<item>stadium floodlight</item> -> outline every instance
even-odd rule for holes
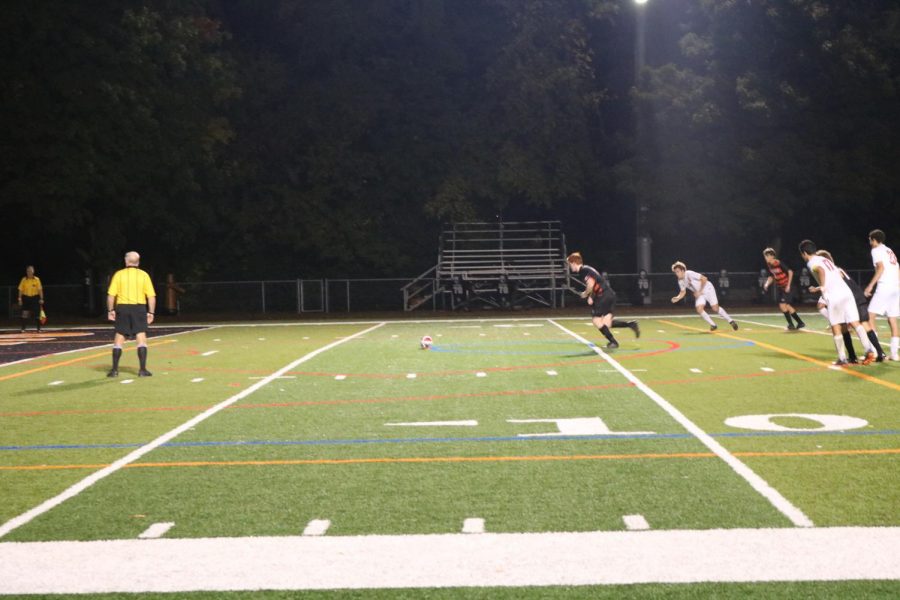
[[[635,3],[639,5],[643,5],[647,3],[649,1],[647,0],[634,0]]]

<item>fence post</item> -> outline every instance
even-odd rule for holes
[[[261,281],[261,298],[262,310],[262,314],[266,314],[266,308],[265,285],[265,281]]]
[[[329,298],[328,279],[323,279],[322,290],[323,308],[323,312],[327,313],[330,312],[329,302]]]
[[[296,289],[297,309],[297,313],[300,314],[302,313],[302,291],[301,280],[298,278],[296,281]]]
[[[346,294],[347,312],[350,312],[350,281],[348,278],[346,281]]]

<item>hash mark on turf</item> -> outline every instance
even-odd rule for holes
[[[690,372],[699,374],[703,371],[697,368],[692,368],[691,367]]]
[[[774,372],[775,370],[771,368],[767,367],[761,367],[761,370],[765,372]]]
[[[462,533],[471,534],[480,534],[485,532],[485,520],[482,518],[466,518],[463,524]]]
[[[408,373],[406,376],[407,379],[415,379],[417,376],[417,374],[415,373]]]
[[[649,523],[646,520],[642,515],[626,515],[622,517],[625,525],[628,530],[646,530],[650,529]]]
[[[210,356],[218,352],[218,350],[212,350],[201,354],[201,356]]]
[[[161,537],[167,533],[174,525],[174,522],[162,522],[160,523],[154,523],[138,536],[141,539],[156,539]]]
[[[199,377],[191,380],[191,383],[198,383],[204,381],[204,378],[200,377]]]
[[[475,373],[476,377],[486,377],[488,373],[481,371]]]
[[[61,384],[65,382],[62,380],[58,380],[56,381],[51,382],[47,385],[52,386],[56,386]]]
[[[126,379],[121,381],[121,384],[129,384],[133,382],[135,380],[131,379]]]
[[[331,525],[331,521],[326,519],[312,519],[306,526],[303,532],[303,536],[321,536],[325,534]]]
[[[558,375],[557,371],[553,370],[550,370],[546,371],[547,375],[551,376],[555,376]]]
[[[333,378],[336,380],[345,380],[347,376],[342,374],[338,375],[337,375]]]

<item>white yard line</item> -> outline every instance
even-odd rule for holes
[[[850,528],[811,528],[620,531],[606,532],[411,535],[407,536],[316,536],[0,543],[0,594],[88,594],[252,590],[351,589],[494,586],[531,586],[719,582],[882,580],[900,579],[900,528],[896,527]]]
[[[0,525],[0,538],[37,517],[51,510],[65,501],[76,496],[99,481],[138,459],[231,405],[248,396],[303,363],[330,349],[374,330],[386,323],[383,322],[331,343],[311,352],[279,369],[266,378],[252,385],[239,393],[212,407],[106,467],[93,473],[59,494],[22,514]]]
[[[784,515],[797,527],[814,527],[813,522],[804,513],[741,461],[665,399],[598,347],[579,335],[550,319],[550,322],[576,339],[589,346],[609,364],[615,368],[627,379],[665,411],[751,485],[751,487],[767,499],[776,509]]]
[[[641,515],[627,515],[623,516],[623,522],[628,530],[649,530],[650,526],[646,519]]]
[[[303,532],[303,536],[322,536],[326,534],[331,524],[331,521],[326,519],[314,519],[307,524]]]
[[[158,523],[154,523],[138,536],[139,539],[158,539],[165,535],[176,523],[171,522],[162,522]]]
[[[485,533],[485,520],[482,518],[465,518],[461,532],[467,534],[481,534]]]
[[[747,323],[763,327],[774,328],[774,329],[785,330],[784,325],[776,325],[753,321],[744,318],[736,319],[735,320],[741,323]],[[798,332],[802,333],[807,333],[831,336],[831,333],[823,330],[812,329],[809,324]],[[807,318],[809,318],[808,314]]]

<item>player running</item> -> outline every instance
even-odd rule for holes
[[[897,320],[900,315],[900,267],[896,256],[891,249],[884,244],[885,236],[883,231],[876,229],[869,233],[872,260],[875,267],[875,272],[870,282],[863,291],[867,297],[871,297],[869,304],[869,323],[872,329],[876,329],[876,315],[882,315],[887,317],[891,332],[890,345],[891,361],[900,361],[900,337]]]
[[[816,245],[810,240],[803,240],[799,246],[799,252],[819,285],[809,287],[811,293],[820,292],[827,305],[828,319],[832,329],[834,343],[838,356],[834,364],[840,366],[848,364],[845,345],[842,334],[842,324],[847,323],[856,333],[866,354],[861,364],[867,365],[875,360],[875,352],[859,320],[859,313],[851,291],[840,275],[832,261],[816,254],[817,250]]]
[[[882,349],[875,330],[869,324],[868,301],[859,285],[840,267],[835,264],[841,277],[850,289],[857,307],[861,324],[866,333],[869,340],[876,352],[876,363],[885,361],[885,355]],[[853,348],[848,324],[844,323],[842,327],[842,335],[848,355],[848,362],[852,364],[859,363]],[[816,255],[822,256],[835,263],[831,254],[826,250],[817,250]],[[824,315],[827,320],[827,307]]]
[[[640,329],[637,321],[625,321],[614,319],[613,315],[616,299],[616,294],[607,281],[601,277],[598,271],[592,267],[583,263],[583,259],[580,253],[574,252],[567,257],[567,262],[572,272],[581,276],[584,280],[585,290],[580,294],[592,308],[592,322],[608,341],[606,349],[617,349],[619,345],[609,328],[628,327],[634,332],[636,338],[640,337]]]
[[[718,327],[706,311],[705,308],[708,302],[711,309],[728,322],[734,330],[738,330],[738,325],[719,304],[713,284],[704,275],[687,269],[683,262],[677,261],[670,267],[677,277],[680,290],[679,294],[670,300],[674,305],[683,299],[689,290],[693,293],[695,300],[695,307],[697,312],[710,326],[710,331],[716,331]]]
[[[792,291],[793,273],[792,269],[782,261],[777,259],[775,250],[771,248],[766,248],[763,253],[769,275],[763,286],[763,292],[767,291],[774,281],[778,290],[778,299],[779,307],[788,323],[787,330],[802,329],[806,325],[791,304],[794,300]],[[795,326],[792,319],[796,320],[797,324]]]

